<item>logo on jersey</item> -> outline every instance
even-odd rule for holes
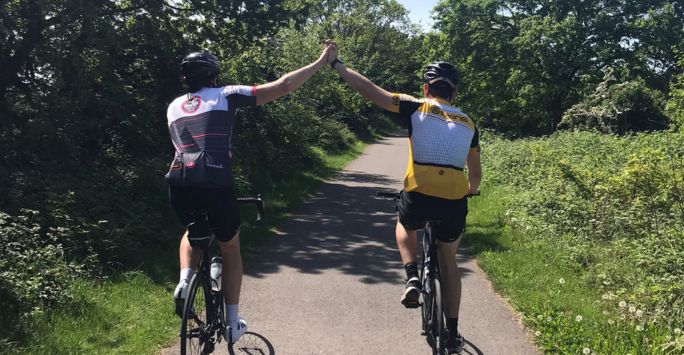
[[[430,111],[434,114],[441,114],[442,112],[441,108],[439,106],[433,105],[430,107]]]
[[[400,103],[400,98],[398,94],[396,94],[392,96],[392,103],[394,106],[398,106]]]
[[[194,168],[195,164],[195,162],[194,161],[190,161],[186,163],[186,167],[189,168]]]
[[[201,97],[199,96],[193,96],[190,100],[186,99],[181,105],[181,109],[186,113],[192,113],[196,112],[201,104]]]

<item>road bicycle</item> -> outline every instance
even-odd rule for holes
[[[422,243],[423,250],[421,262],[419,270],[419,276],[422,284],[421,291],[422,301],[420,305],[421,309],[422,327],[421,335],[425,336],[428,343],[432,350],[433,355],[442,355],[447,354],[446,345],[447,340],[446,315],[442,297],[439,265],[438,261],[437,240],[431,230],[441,221],[435,220],[430,220],[426,222]],[[377,192],[377,196],[385,198],[389,198],[398,201],[400,197],[400,193]],[[466,195],[467,199],[474,195]]]
[[[181,355],[200,354],[200,355],[209,354],[213,352],[217,343],[222,342],[225,325],[225,318],[223,289],[215,286],[212,289],[211,266],[211,251],[214,246],[215,238],[209,226],[205,213],[200,213],[196,221],[188,226],[188,237],[193,240],[195,245],[201,249],[201,256],[196,273],[192,278],[188,286],[188,293],[183,307],[180,337],[180,347]],[[255,204],[257,208],[256,222],[260,222],[264,214],[263,201],[260,196],[236,199],[239,204]],[[232,344],[228,344],[229,351],[232,355]]]

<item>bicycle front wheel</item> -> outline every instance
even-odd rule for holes
[[[181,355],[206,354],[205,347],[210,340],[211,336],[208,322],[206,316],[206,300],[203,279],[197,272],[190,281],[189,290],[184,306],[180,336],[180,347]]]

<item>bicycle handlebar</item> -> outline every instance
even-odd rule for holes
[[[264,210],[264,203],[262,199],[260,194],[257,194],[257,197],[243,197],[237,198],[237,202],[241,204],[245,204],[254,203],[257,208],[257,214],[256,221],[257,223],[261,222],[263,216],[265,215]]]
[[[377,192],[377,196],[380,197],[387,198],[391,198],[397,200],[400,198],[400,193],[394,192]],[[463,197],[467,198],[470,198],[474,196],[480,196],[479,190],[477,194],[467,194]]]
[[[388,198],[399,199],[400,194],[395,192],[377,192],[377,196],[379,197]]]

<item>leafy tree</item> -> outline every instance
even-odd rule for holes
[[[588,96],[565,112],[559,128],[590,130],[594,129],[606,133],[624,134],[630,132],[662,130],[668,128],[669,120],[661,108],[663,99],[659,92],[648,88],[642,78],[632,81],[619,82],[613,74],[613,70],[608,69],[603,81],[598,85],[594,93]]]
[[[673,124],[673,128],[677,129],[684,130],[684,72],[675,77],[671,85],[670,98],[667,104],[667,110],[672,118]],[[684,56],[681,56],[679,62],[680,66],[684,67]]]
[[[436,27],[447,36],[445,40],[453,59],[463,71],[463,95],[465,108],[481,118],[481,124],[515,135],[537,135],[554,131],[564,112],[592,91],[601,80],[604,68],[613,67],[619,68],[632,78],[643,78],[649,87],[662,90],[672,74],[678,70],[674,63],[674,47],[681,46],[683,13],[681,5],[663,1],[586,1],[580,0],[557,2],[534,0],[517,1],[501,0],[443,0],[436,8]]]

